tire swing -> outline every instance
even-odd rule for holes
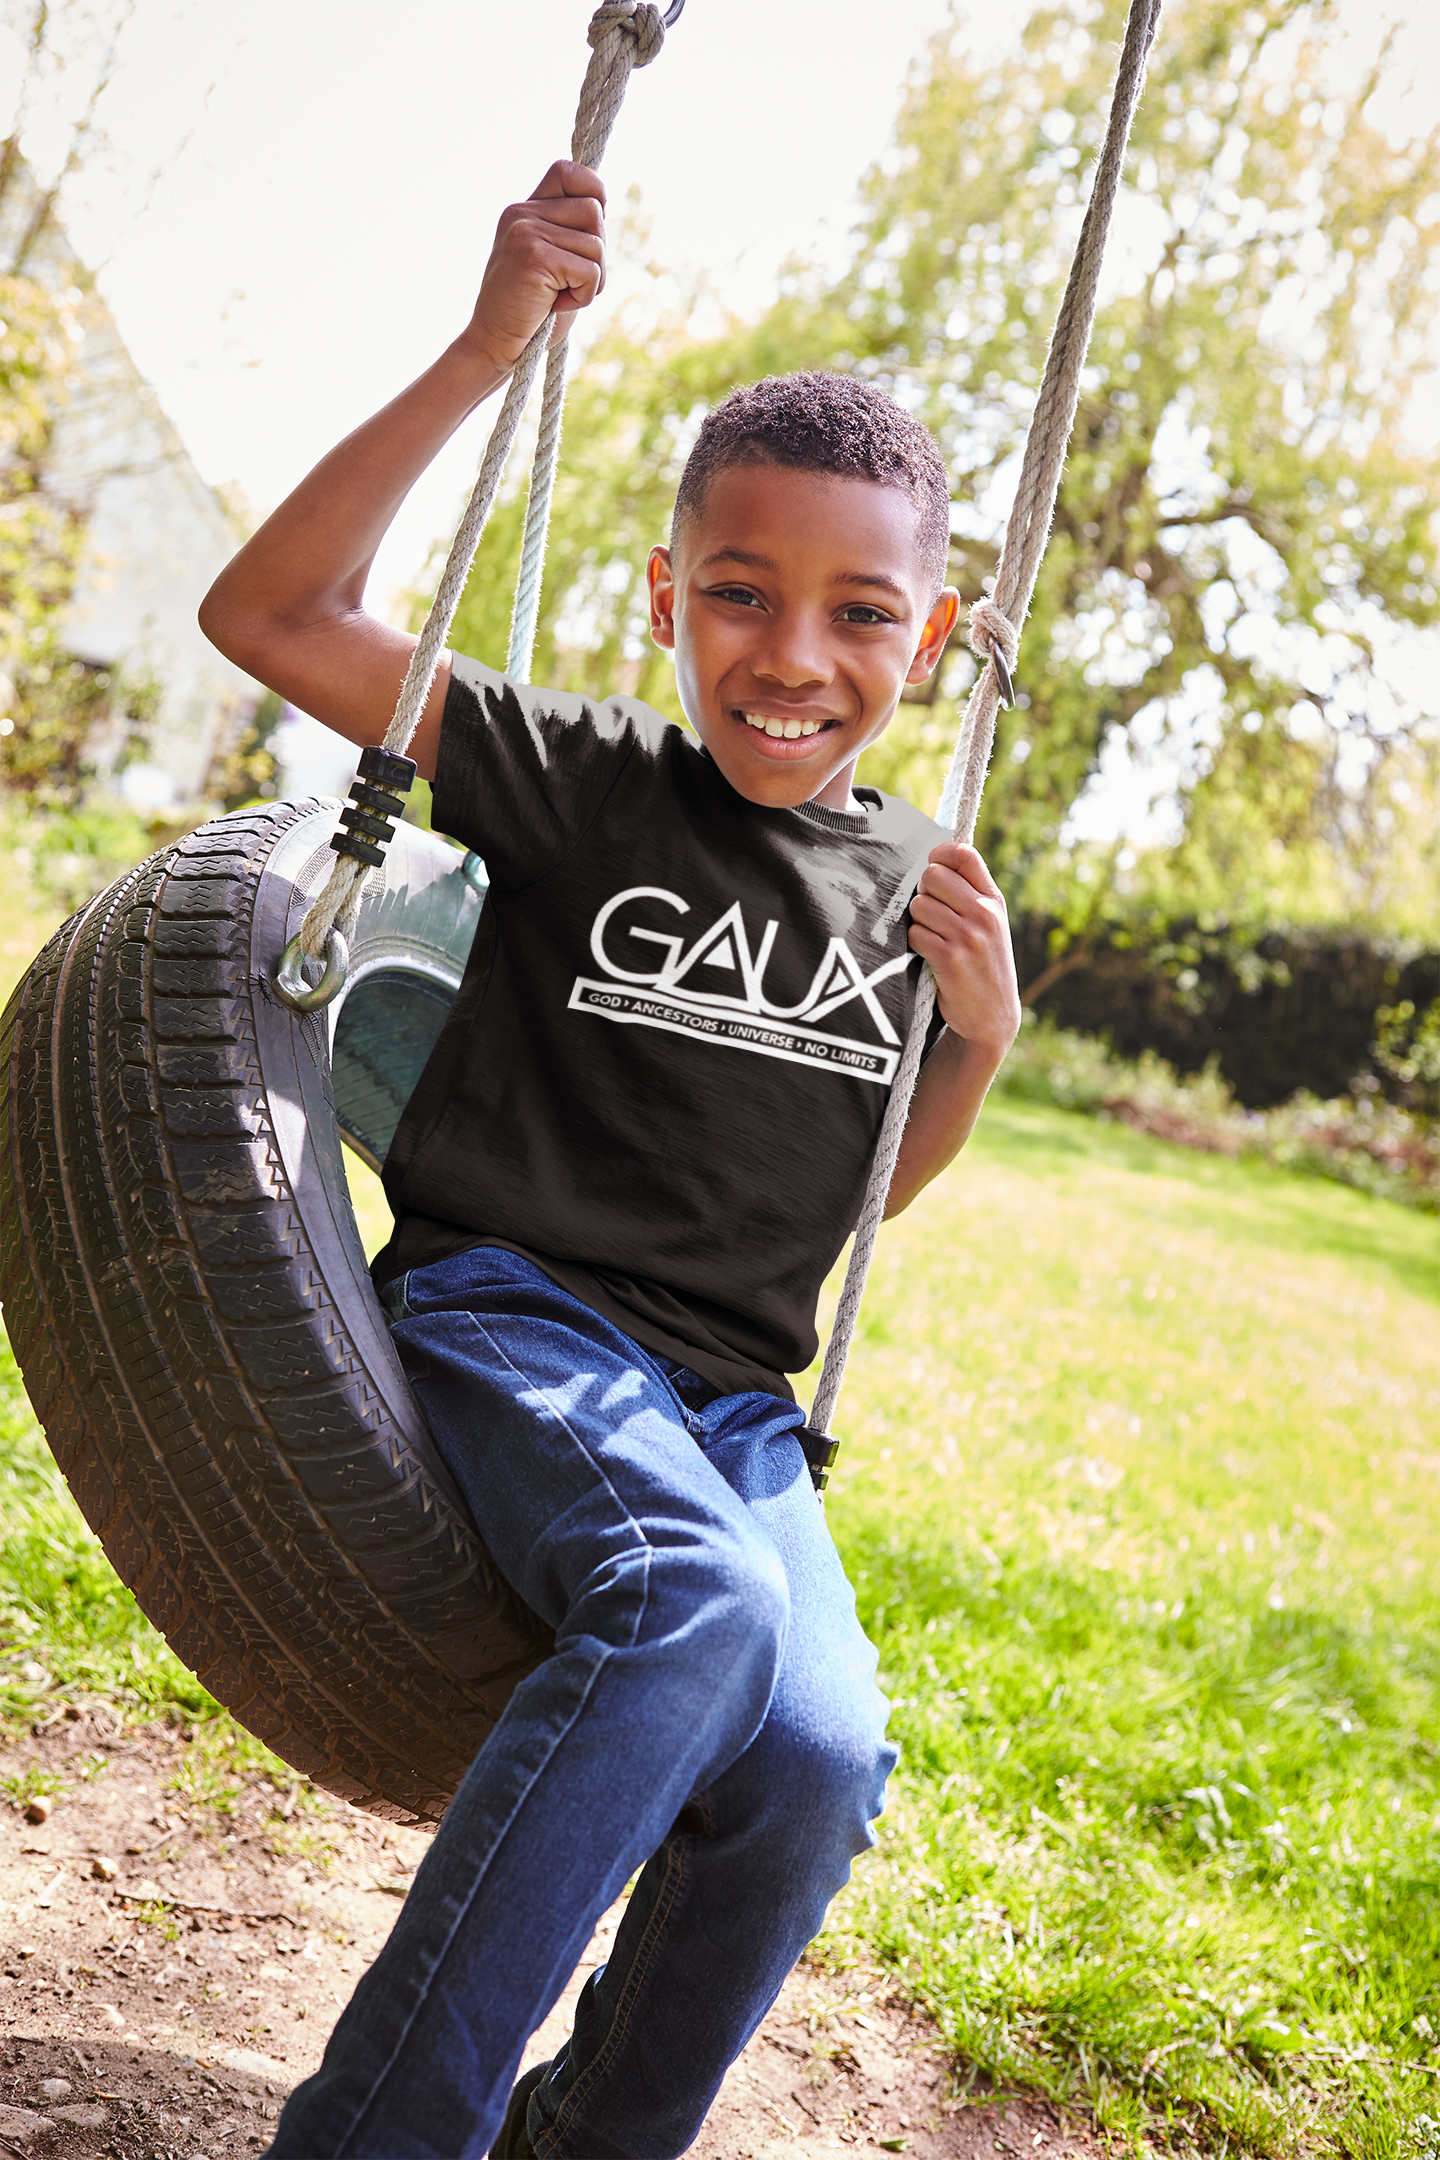
[[[377,754],[367,751],[340,836],[351,904],[319,985],[309,985],[296,936],[332,854],[337,804],[325,798],[242,811],[213,821],[140,865],[60,928],[30,969],[0,1022],[0,1302],[33,1407],[80,1508],[143,1611],[214,1696],[296,1769],[343,1797],[396,1820],[437,1820],[518,1680],[547,1653],[550,1638],[495,1571],[407,1386],[369,1277],[345,1182],[342,1139],[377,1170],[459,985],[481,909],[483,868],[427,832],[388,820],[402,803],[367,782]],[[666,23],[654,5],[607,0],[595,16],[571,155],[598,166],[632,69],[659,53]],[[517,366],[441,589],[447,611],[426,642],[430,677],[548,340],[547,323]],[[563,390],[564,344],[551,351],[508,667],[528,673]]]
[[[78,1503],[140,1607],[209,1690],[290,1763],[347,1798],[405,1818],[436,1816],[520,1675],[545,1647],[492,1568],[411,1398],[369,1281],[339,1153],[342,1136],[377,1161],[456,991],[480,902],[442,841],[402,826],[378,891],[366,892],[332,1044],[327,1013],[298,1016],[273,993],[272,965],[329,850],[336,804],[321,800],[226,816],[144,862],[55,934],[12,1001],[0,1037],[7,1069],[0,1244],[0,1296],[30,1399]]]
[[[155,854],[62,926],[27,973],[0,1023],[0,1301],[32,1405],[81,1509],[139,1606],[213,1695],[293,1767],[340,1796],[391,1819],[436,1821],[519,1680],[548,1652],[548,1636],[495,1570],[408,1390],[369,1276],[346,1190],[341,1140],[377,1169],[459,984],[482,904],[484,869],[427,833],[390,822],[408,780],[405,755],[541,359],[550,348],[506,672],[528,680],[564,387],[565,349],[545,324],[519,361],[382,748],[367,751],[338,835],[329,798],[233,812]],[[940,814],[967,840],[1051,516],[1094,309],[1096,277],[1159,0],[1133,0],[1106,140],[1036,407],[992,598],[972,609],[970,639],[984,665],[968,702]],[[811,1424],[823,1452],[935,992],[926,969],[879,1142]],[[647,0],[605,0],[596,15],[571,155],[598,165],[632,68],[653,59],[683,0],[664,19]]]

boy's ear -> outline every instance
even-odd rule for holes
[[[921,638],[906,677],[908,683],[922,683],[933,673],[957,620],[960,598],[958,590],[946,587],[938,597],[926,619]]]
[[[675,643],[674,616],[675,590],[671,551],[662,545],[651,549],[647,565],[647,579],[649,591],[650,631],[653,642],[662,649],[673,650]]]

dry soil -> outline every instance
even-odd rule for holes
[[[28,1821],[22,1805],[0,1807],[0,2160],[57,2160],[69,2154],[133,2160],[248,2160],[264,2151],[286,2093],[316,2066],[337,2011],[384,1941],[427,1843],[425,1833],[384,1824],[302,1785],[278,1788],[262,1778],[231,1779],[231,1808],[217,1809],[184,1739],[167,1729],[121,1730],[107,1709],[80,1698],[0,1758],[0,1780],[55,1776],[64,1788],[46,1822]],[[1104,2149],[1091,2131],[1032,2100],[957,2094],[957,2076],[929,2024],[881,1976],[856,1970],[837,1977],[802,1964],[725,2084],[693,2152],[705,2160],[754,2160],[889,2151],[929,2160],[991,2160],[997,2155],[1094,2160]],[[603,1922],[564,1998],[532,2043],[527,2062],[552,2053],[567,2029],[570,2002],[614,1932],[614,1914]]]

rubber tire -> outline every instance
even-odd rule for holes
[[[65,1478],[120,1577],[181,1659],[238,1719],[299,1771],[348,1800],[396,1820],[437,1820],[517,1682],[549,1649],[548,1637],[495,1571],[405,1383],[368,1275],[347,1192],[330,1080],[326,1016],[297,1017],[273,992],[269,972],[326,868],[336,805],[320,801],[232,814],[159,851],[64,925],[31,968],[0,1022],[0,1300],[27,1391]],[[354,949],[361,966],[422,902],[374,872]]]

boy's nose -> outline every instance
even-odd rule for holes
[[[788,690],[811,687],[828,681],[832,671],[818,625],[794,618],[780,618],[767,624],[768,634],[751,657],[752,671],[758,679],[769,681]]]

